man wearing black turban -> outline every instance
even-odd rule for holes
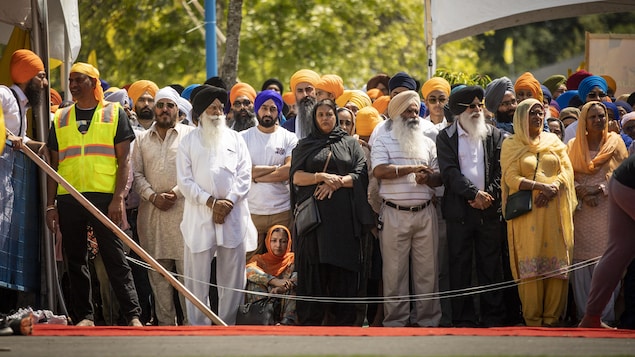
[[[230,288],[219,294],[218,309],[219,317],[229,325],[235,324],[237,309],[244,299],[241,290],[245,287],[245,252],[255,250],[257,242],[257,233],[250,216],[246,195],[250,189],[252,164],[247,146],[239,133],[228,128],[225,123],[224,104],[227,99],[226,90],[217,87],[204,85],[193,98],[193,111],[200,120],[199,126],[181,141],[177,155],[177,184],[186,201],[181,225],[184,241],[184,273],[190,279],[185,279],[185,286],[202,301],[208,301],[211,272],[211,261],[215,254],[217,259],[216,280],[219,286]],[[188,318],[192,325],[209,325],[209,320],[189,300],[186,304]]]

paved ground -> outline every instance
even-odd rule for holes
[[[67,357],[93,357],[97,356],[148,357],[239,356],[447,356],[635,356],[635,339],[608,339],[541,337],[504,337],[443,336],[409,337],[315,337],[293,336],[248,336],[198,337],[191,336],[121,337],[87,337],[7,336],[0,338],[0,357],[62,356]]]

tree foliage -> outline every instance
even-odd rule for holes
[[[242,25],[239,34],[228,28],[227,13],[233,0],[217,0],[217,24],[231,43],[218,46],[218,58],[223,60],[228,46],[239,45],[237,72],[234,76],[258,89],[267,78],[276,77],[288,85],[290,76],[298,69],[310,68],[321,74],[334,73],[340,75],[348,88],[361,88],[372,75],[381,72],[392,74],[403,70],[421,80],[427,77],[427,56],[424,35],[423,0],[406,0],[395,2],[367,0],[328,1],[324,0],[242,0]],[[186,86],[192,83],[201,83],[206,79],[204,34],[195,29],[204,18],[194,19],[184,7],[184,1],[202,7],[204,0],[98,0],[79,2],[82,46],[78,61],[86,61],[91,50],[96,50],[101,77],[117,87],[139,79],[151,79],[161,86],[176,83]],[[518,71],[528,71],[584,52],[584,32],[635,32],[635,14],[608,14],[553,21],[502,30],[449,43],[438,47],[436,67],[450,79],[475,83],[510,73],[502,58],[504,40],[509,36],[514,37],[515,67]],[[218,63],[222,72],[233,71],[231,64]],[[232,79],[233,73],[219,73],[224,78]]]

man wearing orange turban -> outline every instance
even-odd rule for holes
[[[372,106],[372,102],[369,96],[364,92],[360,90],[345,90],[343,94],[336,100],[336,104],[341,107],[345,107],[351,110],[355,114],[361,109],[365,107]]]
[[[105,103],[98,70],[88,63],[76,63],[71,68],[69,76],[69,90],[76,103],[57,111],[50,130],[47,144],[51,154],[51,164],[65,180],[82,193],[100,211],[106,213],[111,221],[117,225],[123,225],[125,188],[130,170],[130,143],[136,138],[125,112],[119,103]],[[96,219],[70,195],[68,191],[49,178],[47,194],[46,223],[49,229],[54,232],[59,228],[63,236],[63,248],[68,261],[68,273],[72,290],[71,295],[73,314],[77,319],[79,326],[94,326],[94,310],[91,300],[91,281],[86,258],[87,225],[92,225],[110,281],[122,311],[130,326],[142,326],[139,318],[141,311],[130,267],[127,262],[122,241],[101,222]]]
[[[229,95],[231,107],[232,118],[227,120],[227,126],[239,132],[251,128],[258,124],[255,113],[254,106],[254,101],[256,97],[256,92],[254,88],[246,83],[242,82],[236,84],[232,87]]]
[[[424,102],[430,113],[430,115],[424,119],[431,121],[437,129],[441,130],[448,126],[448,122],[445,117],[444,106],[447,102],[450,95],[451,87],[448,81],[441,77],[432,77],[424,83],[421,89],[421,92]]]
[[[11,57],[10,66],[11,77],[13,82],[11,88],[0,84],[0,100],[4,114],[5,126],[5,135],[13,135],[15,145],[14,149],[19,149],[23,143],[29,146],[31,149],[48,158],[44,143],[32,140],[26,135],[27,131],[27,110],[31,107],[37,107],[42,101],[43,90],[48,87],[47,75],[42,61],[36,54],[29,50],[21,49],[14,52]]]
[[[516,96],[517,102],[519,103],[528,98],[533,98],[539,100],[542,104],[543,100],[543,94],[541,86],[539,81],[529,72],[524,72],[516,81],[514,85],[514,89]]]
[[[133,103],[133,107],[137,123],[134,123],[135,121],[133,117],[132,120],[135,125],[136,129],[144,130],[149,128],[152,124],[154,120],[154,98],[159,89],[157,85],[153,82],[148,80],[140,80],[131,84],[128,90],[128,94]]]
[[[342,78],[340,76],[333,74],[327,74],[322,76],[320,80],[316,85],[316,100],[319,101],[325,99],[330,99],[334,101],[344,93],[344,87]]]
[[[315,87],[320,81],[320,75],[313,71],[308,69],[300,69],[291,76],[290,81],[291,92],[295,93],[297,115],[295,119],[287,120],[283,125],[284,128],[295,133],[299,140],[309,135],[312,125],[311,111],[316,101]]]

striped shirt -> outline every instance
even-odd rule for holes
[[[423,157],[416,158],[408,156],[402,149],[398,141],[394,136],[393,131],[388,131],[377,137],[371,151],[371,161],[374,168],[380,165],[386,164],[403,165],[426,165],[432,168],[435,172],[439,172],[436,147],[435,143],[427,137],[423,137],[422,145],[424,149]],[[413,206],[422,204],[431,199],[435,192],[434,189],[426,185],[420,185],[415,182],[415,174],[412,173],[395,179],[381,179],[379,193],[380,196],[384,199],[403,206]]]

